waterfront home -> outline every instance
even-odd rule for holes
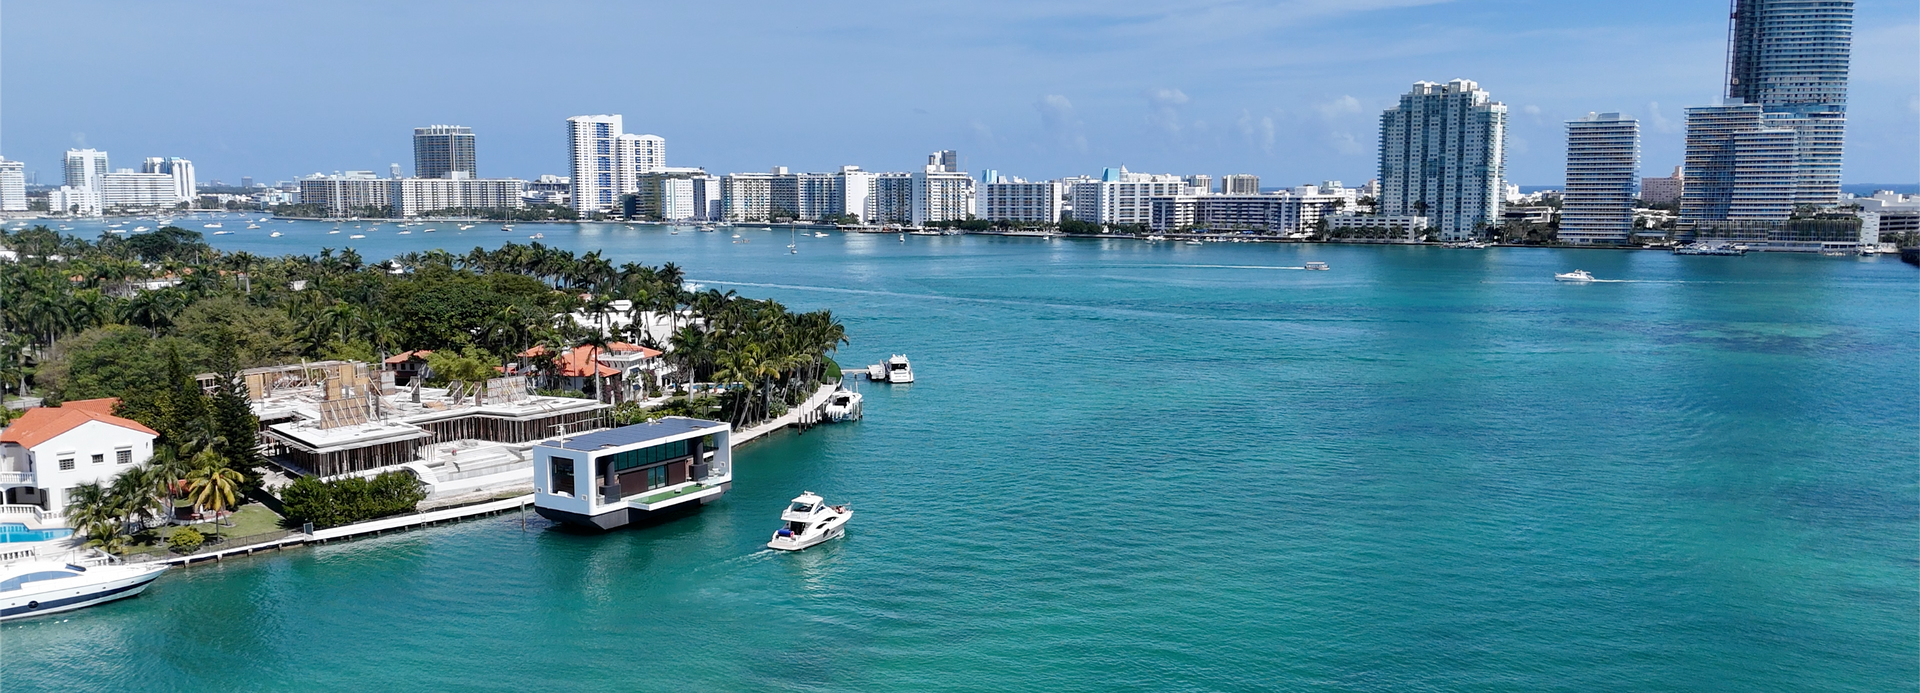
[[[645,398],[649,382],[657,383],[673,370],[659,350],[623,342],[611,342],[606,349],[584,345],[562,351],[552,357],[545,346],[537,346],[519,353],[518,357],[535,362],[525,373],[541,387],[600,395],[596,390],[596,374],[607,392],[598,398],[614,403]]]
[[[605,530],[660,516],[693,510],[722,496],[731,485],[731,426],[726,423],[681,417],[665,417],[655,421],[543,441],[534,446],[535,507],[538,514],[558,522]]]
[[[64,510],[74,487],[95,482],[108,482],[120,472],[149,460],[157,433],[141,423],[111,414],[117,398],[70,401],[58,407],[41,407],[28,410],[0,433],[0,493],[4,493],[4,506],[0,506],[0,515],[26,516],[46,526],[64,525]]]
[[[409,385],[414,379],[431,377],[427,365],[427,357],[434,353],[430,350],[415,350],[402,352],[384,359],[382,363],[383,370],[391,374],[390,382],[395,386],[403,387]]]
[[[374,379],[366,364],[342,360],[242,370],[253,412],[261,422],[261,440],[272,462],[297,474],[329,477],[372,474],[402,469],[412,472],[436,494],[527,482],[531,477],[530,442],[550,437],[606,427],[609,405],[586,399],[541,396],[530,393],[525,378],[509,375],[477,383],[453,383],[444,388],[429,388],[416,378],[411,387],[401,388]]]

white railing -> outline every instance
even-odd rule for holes
[[[18,514],[35,515],[37,517],[41,509],[36,506],[30,505],[0,505],[0,515],[11,515]]]
[[[0,483],[30,483],[34,481],[34,474],[30,472],[10,471],[0,471]]]

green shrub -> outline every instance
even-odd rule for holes
[[[297,522],[310,522],[317,528],[334,527],[372,519],[411,512],[427,495],[419,481],[409,472],[395,471],[380,474],[370,479],[355,477],[323,482],[311,477],[303,477],[281,491],[282,503],[288,517]]]
[[[203,545],[205,541],[205,536],[195,529],[188,527],[174,532],[168,539],[168,545],[173,551],[183,554],[192,553]]]

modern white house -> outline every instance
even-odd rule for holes
[[[111,414],[117,398],[70,401],[60,406],[29,409],[0,433],[0,493],[4,493],[4,505],[0,505],[0,515],[29,515],[45,524],[63,524],[64,510],[75,487],[92,482],[108,482],[122,471],[146,462],[153,455],[153,444],[158,434],[145,425]]]
[[[571,525],[607,530],[633,523],[695,510],[721,497],[731,486],[731,426],[726,423],[681,417],[665,417],[655,421],[543,441],[533,446],[536,511],[543,517]]]

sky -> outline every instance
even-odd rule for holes
[[[1604,2],[1489,0],[1267,0],[1262,2],[977,0],[963,3],[627,2],[119,2],[14,0],[0,5],[0,155],[25,162],[41,183],[57,182],[64,149],[104,148],[119,168],[153,155],[191,158],[201,181],[286,180],[321,171],[411,169],[411,127],[451,123],[474,128],[481,177],[566,175],[565,117],[583,114],[622,113],[628,131],[666,137],[669,164],[711,171],[912,169],[937,149],[958,149],[967,169],[1038,179],[1100,172],[1103,167],[1176,174],[1256,173],[1268,187],[1332,180],[1359,183],[1375,176],[1378,116],[1416,81],[1473,80],[1510,108],[1509,181],[1551,186],[1564,180],[1564,122],[1591,112],[1622,112],[1642,123],[1642,175],[1662,175],[1681,162],[1684,107],[1718,102],[1726,47],[1726,0],[1615,0]],[[1912,0],[1857,1],[1844,182],[1912,184],[1920,178],[1920,4]]]

